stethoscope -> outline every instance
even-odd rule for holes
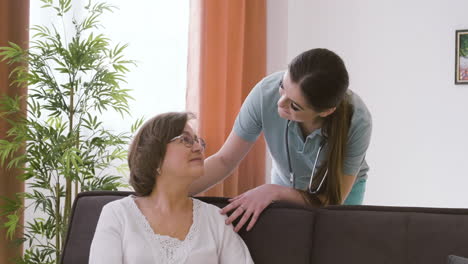
[[[326,143],[325,139],[321,144],[317,152],[315,159],[315,161],[312,168],[312,172],[310,177],[310,181],[308,187],[308,192],[312,194],[316,194],[321,188],[326,177],[328,173],[328,168],[327,168],[323,177],[318,186],[314,191],[312,188],[312,183],[313,177],[315,174],[315,170],[318,160],[320,154],[322,149]],[[295,188],[295,180],[294,173],[292,169],[290,154],[289,149],[289,141],[288,132],[289,128],[290,120],[288,120],[286,126],[285,138],[288,163],[290,181],[292,184],[293,188]]]

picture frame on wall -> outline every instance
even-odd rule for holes
[[[455,59],[455,84],[468,84],[468,29],[463,30],[456,30],[456,42],[455,40],[456,45],[455,50],[456,50]]]

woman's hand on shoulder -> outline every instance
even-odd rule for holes
[[[246,223],[250,218],[250,221],[247,227],[247,231],[250,231],[255,224],[263,210],[270,204],[276,200],[282,187],[278,185],[272,184],[264,184],[229,200],[230,203],[221,210],[221,214],[226,214],[232,211],[232,213],[226,220],[226,224],[230,224],[236,219],[241,216],[242,217],[235,227],[235,232],[238,232]]]

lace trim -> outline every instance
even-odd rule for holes
[[[190,253],[194,239],[199,232],[199,213],[201,205],[200,200],[192,199],[193,206],[192,209],[192,224],[185,239],[183,240],[166,235],[161,235],[154,232],[149,223],[145,215],[139,209],[135,201],[135,196],[129,195],[131,207],[134,211],[134,212],[145,231],[145,236],[151,241],[155,242],[157,246],[156,250],[161,261],[161,263],[184,263]]]

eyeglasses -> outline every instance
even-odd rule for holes
[[[171,139],[169,142],[172,142],[176,140],[180,140],[180,143],[182,143],[188,148],[192,148],[195,143],[195,142],[200,144],[202,148],[201,152],[202,152],[206,149],[206,145],[205,141],[201,138],[196,137],[198,136],[193,137],[186,133],[184,133],[180,135]]]

